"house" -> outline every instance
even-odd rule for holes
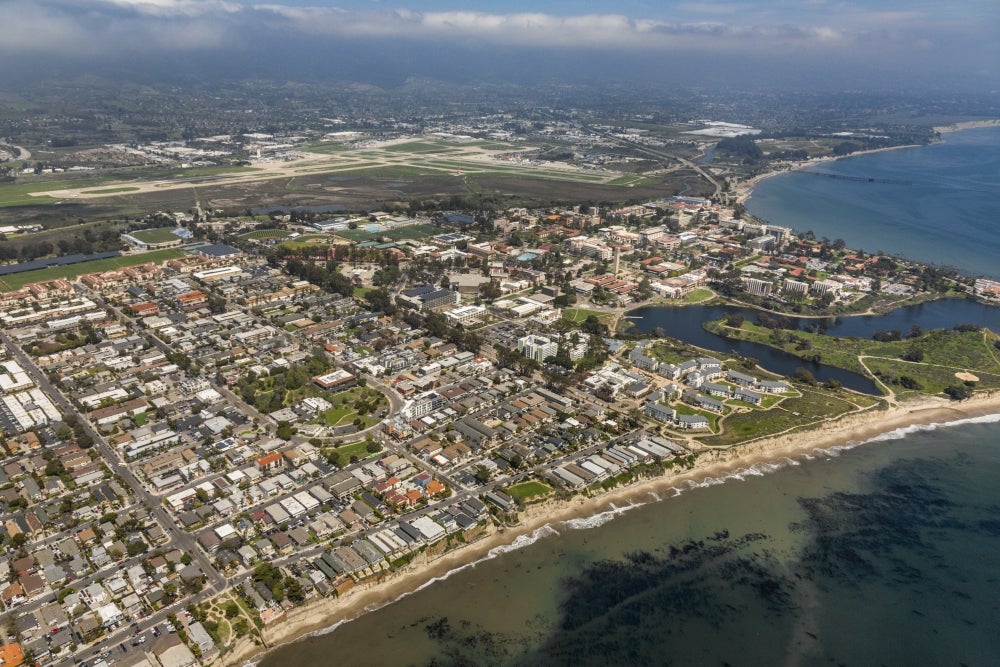
[[[153,645],[151,651],[164,667],[193,667],[198,664],[196,657],[175,633],[168,633],[161,636]]]
[[[676,425],[680,428],[695,430],[709,428],[709,422],[708,418],[702,415],[694,414],[696,415],[677,414],[675,420]]]
[[[278,469],[283,466],[284,458],[280,452],[272,452],[262,456],[257,459],[257,466],[259,470],[266,471]]]

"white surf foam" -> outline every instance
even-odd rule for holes
[[[598,527],[607,523],[618,516],[638,507],[642,506],[646,503],[632,503],[623,507],[618,507],[611,503],[611,509],[588,517],[570,519],[563,522],[564,525],[574,530],[585,530]]]
[[[1000,413],[962,419],[946,422],[935,422],[927,424],[919,424],[904,427],[875,436],[859,444],[895,440],[900,439],[915,433],[935,431],[940,429],[973,424],[983,424],[1000,422]]]
[[[530,545],[545,537],[560,534],[551,524],[545,524],[528,534],[520,535],[509,544],[497,546],[489,550],[483,557],[456,567],[449,570],[440,576],[432,578],[420,586],[411,591],[404,592],[391,600],[368,606],[364,610],[364,614],[395,603],[408,597],[438,582],[443,581],[460,572],[475,567],[479,564],[493,559],[501,555],[521,549]],[[331,633],[341,626],[354,620],[354,618],[341,620],[327,627],[312,632],[307,636],[319,636]]]

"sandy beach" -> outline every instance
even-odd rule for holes
[[[718,480],[755,466],[811,453],[815,450],[866,442],[902,429],[951,422],[1000,413],[1000,392],[957,403],[944,399],[928,398],[906,403],[886,410],[853,414],[815,429],[756,441],[722,450],[710,450],[700,454],[695,468],[637,482],[593,497],[576,496],[564,501],[551,500],[526,508],[517,526],[498,529],[490,527],[477,542],[436,557],[420,556],[403,569],[388,575],[382,582],[359,585],[341,596],[321,599],[291,611],[282,622],[264,632],[267,648],[242,638],[217,664],[240,665],[259,660],[264,651],[361,616],[431,584],[461,568],[473,566],[477,561],[503,553],[520,538],[519,544],[540,529],[574,519],[587,518],[635,503],[670,495],[672,487],[700,483],[709,478]]]

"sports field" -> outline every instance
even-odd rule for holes
[[[153,244],[170,242],[179,240],[179,237],[173,233],[175,228],[166,227],[160,228],[135,231],[129,235],[144,243],[148,243]]]

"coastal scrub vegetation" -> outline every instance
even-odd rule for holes
[[[871,339],[829,336],[822,333],[782,328],[780,319],[772,318],[768,320],[778,322],[778,327],[745,321],[735,321],[731,319],[705,323],[706,330],[732,339],[752,341],[782,350],[810,362],[819,362],[854,372],[875,376],[884,382],[906,390],[929,394],[942,394],[945,388],[955,384],[955,374],[974,369],[980,388],[1000,388],[1000,360],[995,353],[998,336],[981,328],[959,325],[949,330],[940,329],[925,332],[916,327],[906,334],[898,331],[877,331]]]

